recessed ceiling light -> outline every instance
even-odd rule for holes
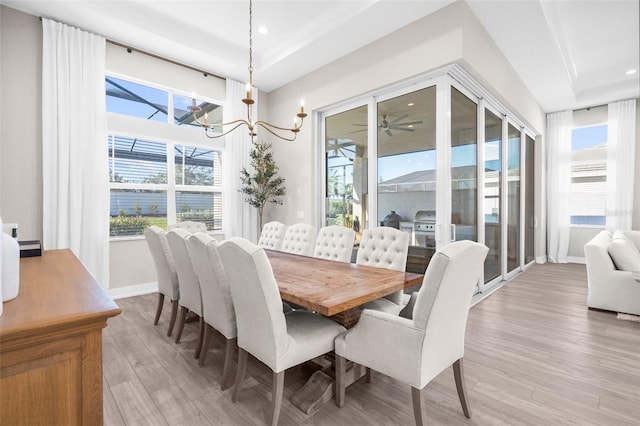
[[[637,71],[637,69],[631,69],[625,72],[627,73],[624,74],[628,75],[631,75],[636,73]]]
[[[410,107],[414,106],[414,103],[408,103],[407,106]]]
[[[258,32],[261,34],[266,34],[268,33],[268,29],[264,26],[260,26],[258,29]]]

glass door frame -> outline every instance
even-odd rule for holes
[[[369,145],[369,158],[376,158],[375,162],[369,164],[369,190],[372,195],[369,199],[370,217],[376,225],[383,219],[378,216],[378,136],[377,128],[378,104],[385,101],[431,87],[436,87],[436,100],[437,98],[438,85],[442,83],[446,76],[441,76],[435,78],[431,77],[409,85],[374,96],[372,98],[373,105],[369,117],[373,122],[369,127],[369,139],[371,142]],[[437,110],[437,99],[436,102],[436,133],[439,126]],[[436,167],[439,156],[438,151],[438,145],[436,145]],[[436,187],[436,195],[440,188]],[[375,222],[373,220],[375,214]]]
[[[526,151],[524,145],[525,137],[529,136],[536,142],[535,133],[505,106],[461,68],[454,65],[362,94],[355,98],[316,111],[316,133],[319,138],[314,151],[318,157],[314,163],[319,168],[315,173],[320,184],[315,186],[316,224],[321,227],[326,219],[326,159],[324,154],[325,142],[325,119],[329,116],[367,105],[368,139],[368,204],[369,220],[366,226],[373,227],[381,220],[378,216],[377,159],[378,152],[377,127],[378,103],[399,96],[436,85],[436,248],[440,249],[451,241],[451,226],[452,200],[451,187],[451,87],[454,87],[477,105],[477,235],[478,242],[486,242],[485,221],[482,208],[485,192],[484,162],[485,158],[485,109],[502,119],[501,154],[502,158],[501,171],[502,178],[500,207],[502,211],[501,224],[501,275],[486,283],[480,281],[478,291],[487,294],[522,271],[535,260],[535,246],[533,261],[525,265],[525,181]],[[510,274],[507,270],[508,182],[508,138],[509,124],[520,131],[520,161],[519,170],[520,188],[519,201],[520,205],[518,229],[520,233],[518,246],[519,264]],[[538,166],[535,162],[537,154],[534,150],[534,183]],[[534,205],[534,219],[537,212]]]
[[[501,133],[501,169],[500,192],[500,253],[501,265],[500,274],[486,283],[483,278],[479,280],[479,292],[484,293],[489,292],[505,280],[505,277],[503,268],[506,260],[502,255],[506,250],[504,237],[506,232],[505,215],[505,204],[503,204],[506,194],[504,191],[505,156],[504,158],[505,124],[507,121],[507,116],[481,97],[479,102],[478,115],[478,141],[483,145],[478,151],[478,164],[482,164],[482,170],[478,170],[478,193],[479,203],[484,203],[485,191],[485,175],[484,170],[486,137],[485,126],[485,109],[500,118],[502,124]],[[485,220],[483,209],[479,207],[478,216],[479,229],[478,232],[478,242],[486,244]]]
[[[313,222],[318,229],[323,226],[327,225],[326,219],[327,215],[326,207],[327,205],[326,198],[327,190],[326,186],[327,178],[327,161],[325,153],[326,130],[325,123],[326,118],[335,115],[361,107],[367,106],[368,139],[367,144],[368,155],[370,155],[371,135],[370,131],[371,125],[371,100],[367,101],[364,99],[356,99],[343,103],[333,108],[318,112],[316,116],[318,124],[318,133],[319,137],[315,152],[318,160],[313,163],[320,164],[315,174],[318,182],[322,182],[322,186],[315,185],[317,194],[314,198],[319,208],[312,209],[318,213]],[[367,190],[370,191],[371,185],[369,181]],[[371,176],[369,170],[368,179]],[[361,227],[364,229],[364,222]]]

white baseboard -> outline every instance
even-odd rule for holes
[[[117,288],[109,289],[108,288],[107,293],[114,299],[118,299],[153,293],[158,291],[158,287],[157,282],[148,283]]]
[[[546,255],[544,256],[537,256],[535,260],[537,264],[543,264],[547,262],[547,257]]]
[[[578,257],[568,256],[567,259],[568,262],[571,263],[586,264],[586,261],[584,257]]]

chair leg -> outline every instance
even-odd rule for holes
[[[366,370],[366,383],[371,383],[373,378],[373,371],[371,368],[367,367]]]
[[[167,334],[168,337],[171,337],[175,325],[178,309],[178,300],[172,300],[172,309],[171,314],[170,321]]]
[[[209,340],[213,329],[208,323],[204,323],[204,337],[203,335],[200,351],[198,358],[200,367],[204,365],[207,354],[209,344]]]
[[[201,356],[202,348],[204,341],[204,337],[206,333],[205,326],[204,318],[201,316],[199,318],[199,337],[198,341],[194,355],[194,358],[197,359]]]
[[[237,400],[238,395],[241,388],[244,377],[246,371],[246,367],[248,355],[248,352],[241,348],[239,348],[238,353],[238,364],[237,371],[234,388],[232,396],[232,401],[235,403]]]
[[[232,385],[231,376],[231,364],[233,360],[233,354],[237,347],[237,338],[231,339],[226,339],[225,357],[222,376],[221,383],[221,390],[225,390]]]
[[[188,308],[181,306],[180,309],[180,316],[178,320],[178,328],[176,336],[175,341],[176,344],[180,343],[180,341],[184,328],[188,311]]]
[[[345,405],[345,385],[346,363],[346,359],[343,357],[336,354],[335,359],[335,378],[336,376],[335,385],[335,402],[338,407],[341,408]]]
[[[285,370],[277,373],[273,372],[273,382],[272,401],[273,405],[272,410],[272,426],[277,426],[279,417],[283,394],[284,380]]]
[[[154,321],[154,325],[157,325],[163,309],[163,306],[165,295],[161,293],[158,293],[158,297],[156,313]]]
[[[421,404],[421,394],[422,390],[412,387],[412,395],[414,414],[416,426],[423,426],[423,420]]]
[[[466,387],[464,379],[463,364],[463,359],[461,358],[456,361],[453,364],[454,377],[459,398],[464,414],[466,418],[471,418],[471,412],[468,400],[466,391]]]

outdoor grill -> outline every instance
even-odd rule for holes
[[[416,244],[417,246],[434,249],[436,248],[435,234],[436,218],[435,211],[429,210],[421,210],[416,213],[414,219],[414,232]]]

